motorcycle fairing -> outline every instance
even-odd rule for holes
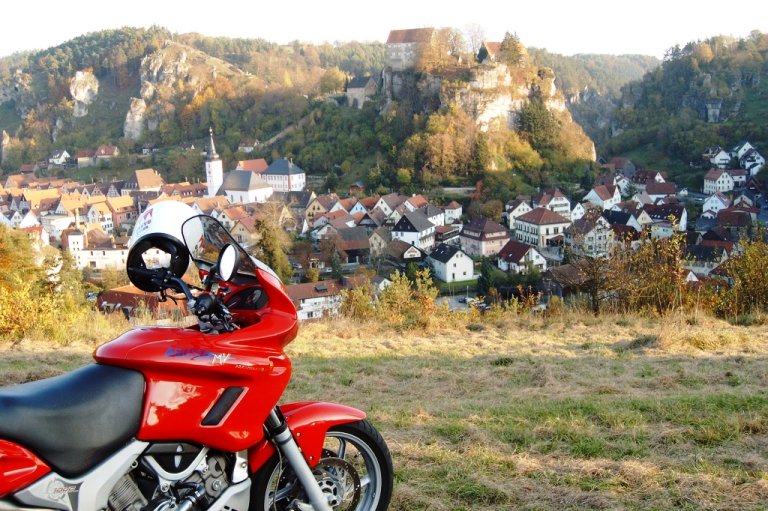
[[[315,466],[322,456],[322,451],[328,430],[333,426],[355,422],[363,419],[367,416],[363,411],[340,404],[324,402],[298,402],[280,405],[280,409],[284,416],[305,458],[311,467]],[[270,458],[275,452],[274,444],[265,440],[249,451],[249,466],[253,472],[259,470]]]
[[[287,386],[291,372],[291,365],[280,344],[265,344],[259,336],[264,325],[258,325],[248,334],[241,329],[229,334],[207,335],[195,329],[148,327],[134,329],[99,347],[93,356],[102,363],[130,368],[142,372],[147,380],[143,416],[136,438],[146,441],[161,442],[171,440],[192,442],[225,452],[236,452],[250,448],[264,437],[262,424]],[[269,323],[274,317],[270,316],[264,323]],[[225,403],[235,393],[235,399]]]
[[[144,378],[140,373],[126,369],[96,364],[92,364],[63,375],[0,389],[0,438],[16,443],[33,452],[49,465],[53,471],[68,477],[80,475],[96,465],[130,441],[139,430],[144,389]]]
[[[50,467],[31,452],[19,445],[5,440],[0,440],[0,499],[9,493],[26,486],[44,475],[50,471]]]
[[[14,495],[17,500],[26,505],[68,511],[95,511],[106,506],[110,493],[119,479],[125,474],[146,448],[149,444],[139,441],[133,441],[86,473],[78,477],[65,477],[54,472],[48,474]]]

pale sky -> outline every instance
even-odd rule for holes
[[[280,44],[296,40],[310,43],[360,41],[386,41],[389,30],[428,27],[451,27],[462,30],[471,25],[483,27],[486,41],[501,41],[506,31],[516,33],[525,46],[544,48],[551,52],[571,55],[576,53],[639,54],[663,57],[665,50],[675,45],[719,35],[746,37],[753,29],[768,33],[768,3],[764,0],[644,0],[632,2],[617,0],[498,0],[475,1],[437,0],[386,0],[377,2],[342,0],[245,1],[231,0],[200,1],[152,0],[133,0],[125,2],[78,0],[56,3],[46,0],[6,1],[0,9],[0,57],[22,50],[45,49],[86,33],[110,28],[162,26],[176,33],[197,32],[211,36],[259,38]]]

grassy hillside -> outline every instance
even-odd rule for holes
[[[294,360],[294,376],[285,400],[321,399],[340,402],[365,409],[389,443],[397,474],[392,510],[573,509],[766,509],[768,488],[768,326],[737,327],[705,317],[658,320],[628,316],[599,318],[570,315],[550,319],[522,317],[514,321],[454,324],[429,333],[400,332],[342,321],[303,325],[298,339],[287,349]],[[55,348],[24,342],[0,348],[0,379],[6,384],[50,375],[88,362],[93,345],[88,342]]]

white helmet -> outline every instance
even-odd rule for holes
[[[138,218],[128,244],[129,250],[126,263],[128,278],[138,288],[148,292],[156,292],[161,290],[159,285],[153,281],[150,273],[145,271],[160,268],[167,268],[177,277],[181,277],[187,270],[189,263],[189,255],[181,231],[182,223],[197,214],[193,207],[181,202],[169,200],[155,203],[147,208]]]

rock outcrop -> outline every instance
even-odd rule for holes
[[[131,99],[130,107],[125,119],[123,129],[125,137],[135,140],[140,137],[145,129],[153,130],[174,111],[173,99],[182,93],[196,95],[215,80],[218,75],[231,79],[245,77],[245,73],[228,63],[210,56],[191,47],[167,41],[163,48],[143,58],[140,69],[141,76],[140,97]]]
[[[131,98],[130,107],[125,120],[123,130],[125,138],[136,140],[142,136],[145,123],[145,115],[147,106],[144,100],[140,98]]]
[[[75,118],[85,117],[88,113],[88,107],[97,99],[99,88],[99,81],[91,71],[77,71],[75,75],[70,81],[70,86],[69,90],[71,96],[74,101],[73,114]]]
[[[486,131],[501,119],[508,128],[517,129],[520,113],[534,96],[540,97],[547,108],[560,121],[564,128],[576,134],[570,138],[578,144],[573,153],[593,161],[596,157],[594,144],[584,133],[580,126],[574,122],[567,108],[565,98],[555,85],[555,76],[551,70],[532,67],[509,67],[503,64],[489,63],[467,70],[465,76],[448,78],[426,73],[398,72],[387,69],[384,74],[384,89],[390,99],[398,101],[410,95],[419,95],[424,110],[434,111],[441,107],[457,105],[473,118],[481,130]]]

